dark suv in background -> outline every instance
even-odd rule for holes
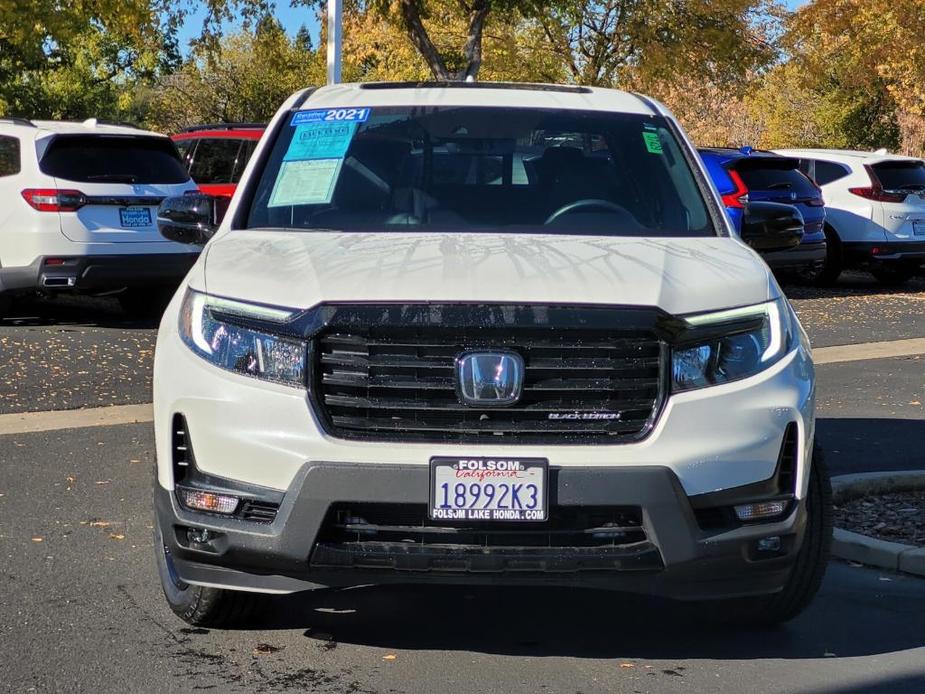
[[[793,249],[762,254],[767,264],[776,271],[794,272],[804,279],[813,279],[821,269],[825,259],[826,247],[824,228],[825,218],[824,202],[820,188],[800,171],[798,159],[782,156],[769,152],[744,147],[740,149],[728,148],[702,148],[698,150],[714,183],[718,188],[727,211],[737,231],[741,231],[742,222],[749,202],[772,202],[792,205],[800,211],[804,220],[804,234],[800,245]]]

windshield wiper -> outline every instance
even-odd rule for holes
[[[788,182],[779,182],[777,183],[771,184],[767,186],[767,190],[775,190],[788,189],[792,188],[792,184]]]
[[[925,191],[925,183],[913,183],[902,185],[897,187],[896,190],[905,191],[907,190],[912,191]]]
[[[89,180],[102,180],[116,182],[131,183],[135,183],[138,181],[138,177],[130,174],[98,174],[96,175],[92,175],[85,177]]]

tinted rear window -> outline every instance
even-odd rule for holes
[[[740,162],[735,168],[742,178],[747,187],[752,190],[793,192],[802,197],[814,197],[818,195],[818,191],[810,180],[799,170],[797,161],[788,159],[762,161],[753,159]]]
[[[925,163],[918,161],[910,162],[890,162],[877,164],[872,167],[884,190],[903,190],[918,191],[925,190]]]
[[[40,168],[46,174],[69,181],[95,183],[131,183],[176,184],[185,182],[190,178],[173,144],[168,138],[137,136],[59,135],[54,137],[41,161]]]

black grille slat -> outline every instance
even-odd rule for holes
[[[428,518],[426,506],[417,504],[363,503],[342,503],[332,504],[319,535],[319,541],[352,542],[369,542],[393,540],[400,537],[404,540],[423,544],[456,545],[471,545],[481,547],[545,546],[550,547],[627,545],[647,540],[640,507],[572,507],[558,506],[551,509],[549,520],[539,523],[499,523],[471,521],[450,524]]]
[[[608,421],[580,420],[562,420],[558,421],[536,420],[527,420],[515,422],[479,421],[465,421],[449,422],[416,420],[412,418],[393,420],[383,418],[335,416],[333,417],[334,425],[347,428],[358,428],[389,432],[440,432],[462,434],[518,434],[597,434],[618,435],[631,433],[640,430],[640,420],[616,424]]]
[[[453,411],[471,413],[472,408],[462,404],[456,399],[424,399],[381,397],[364,397],[341,394],[333,395],[326,394],[323,399],[327,405],[334,407],[351,407],[369,409],[426,410]],[[591,413],[617,406],[621,411],[630,410],[650,410],[654,403],[654,398],[637,400],[601,401],[590,408],[584,400],[543,400],[529,404],[522,402],[518,405],[503,408],[505,413],[515,413],[541,411],[546,412]]]
[[[562,327],[517,325],[455,328],[444,324],[409,325],[351,321],[348,328],[326,328],[313,339],[313,400],[331,434],[345,438],[373,438],[379,440],[479,441],[484,440],[567,442],[579,436],[610,443],[639,438],[651,428],[662,401],[665,348],[653,329],[640,329],[639,320],[628,313],[625,330],[612,325],[596,327],[592,308],[586,326],[572,323]],[[461,404],[456,395],[455,360],[463,351],[505,349],[519,353],[525,361],[524,388],[520,401],[510,406],[484,409]],[[566,414],[587,415],[568,419],[549,416]]]

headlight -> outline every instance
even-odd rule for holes
[[[283,323],[297,314],[294,310],[250,304],[211,296],[188,289],[180,311],[179,331],[183,340],[194,352],[218,367],[252,377],[299,387],[305,387],[307,345],[303,342],[246,327],[237,323],[235,317],[245,322]]]
[[[790,351],[793,339],[793,321],[790,307],[785,298],[776,301],[724,311],[685,317],[686,326],[692,333],[701,330],[713,334],[696,344],[675,349],[672,356],[672,391],[677,392],[730,382],[754,375],[769,367]]]

